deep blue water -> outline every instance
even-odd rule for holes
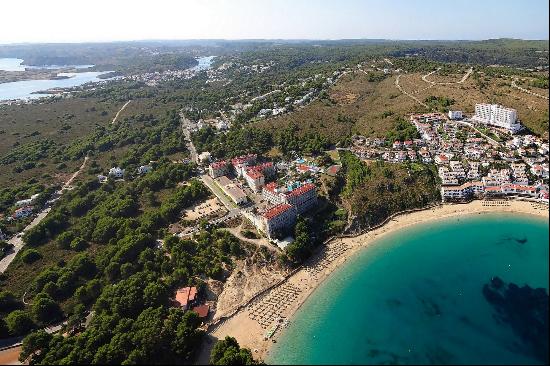
[[[513,330],[510,324],[498,320],[494,309],[482,294],[483,285],[489,282],[493,276],[498,276],[506,282],[548,289],[549,226],[547,220],[525,216],[506,214],[492,214],[451,219],[407,228],[382,238],[374,245],[363,250],[325,281],[312,295],[297,313],[272,350],[266,362],[289,364],[478,364],[540,364],[531,349]]]

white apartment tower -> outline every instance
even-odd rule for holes
[[[485,124],[507,129],[512,133],[515,133],[522,129],[522,125],[517,120],[517,112],[515,109],[509,108],[496,104],[476,104],[475,109],[475,115],[473,118],[474,121]]]

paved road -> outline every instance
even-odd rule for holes
[[[195,147],[193,143],[191,138],[191,134],[189,129],[191,125],[191,121],[184,116],[181,112],[180,115],[182,126],[182,131],[185,137],[187,147],[190,152],[191,157],[191,161],[198,164],[198,155]]]
[[[120,113],[129,105],[132,100],[130,100],[126,102],[122,107],[116,114],[112,121],[112,124],[114,124],[118,118]]]
[[[25,227],[21,233],[19,233],[8,241],[8,243],[14,245],[13,251],[0,260],[0,273],[4,273],[8,267],[14,259],[18,253],[23,247],[24,243],[22,239],[23,234],[40,223],[48,214],[51,210],[51,206],[43,209],[27,227]],[[84,169],[89,158],[86,156],[83,163],[80,167],[65,183],[60,191],[56,192],[58,195],[58,197],[52,201],[55,201],[58,199],[64,191],[68,189],[74,180]]]

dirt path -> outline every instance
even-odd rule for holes
[[[400,73],[396,78],[395,85],[401,92],[403,94],[409,97],[419,104],[428,109],[429,109],[428,105],[424,103],[416,97],[411,94],[407,92],[400,86],[399,82],[401,75]]]
[[[537,97],[549,100],[549,97],[537,93],[531,92],[531,91],[517,85],[518,78],[514,78],[511,83],[511,86],[523,92],[531,95]]]
[[[21,352],[21,346],[17,346],[19,347],[15,347],[2,351],[0,351],[0,365],[21,365],[21,364],[18,359],[19,355]]]
[[[432,85],[449,85],[460,84],[464,83],[473,72],[473,68],[470,68],[460,80],[456,82],[434,82],[427,79],[427,78],[435,73],[441,69],[439,68],[435,70],[423,76],[422,75],[422,80]]]
[[[120,113],[129,105],[132,100],[130,100],[126,102],[122,107],[116,114],[112,121],[112,124],[114,124],[118,118]]]

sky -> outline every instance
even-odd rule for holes
[[[117,41],[125,40],[172,39],[354,39],[362,38],[375,39],[446,39],[473,40],[498,38],[549,39],[549,0],[151,0],[95,0],[91,1],[73,0],[1,0],[0,43]]]

